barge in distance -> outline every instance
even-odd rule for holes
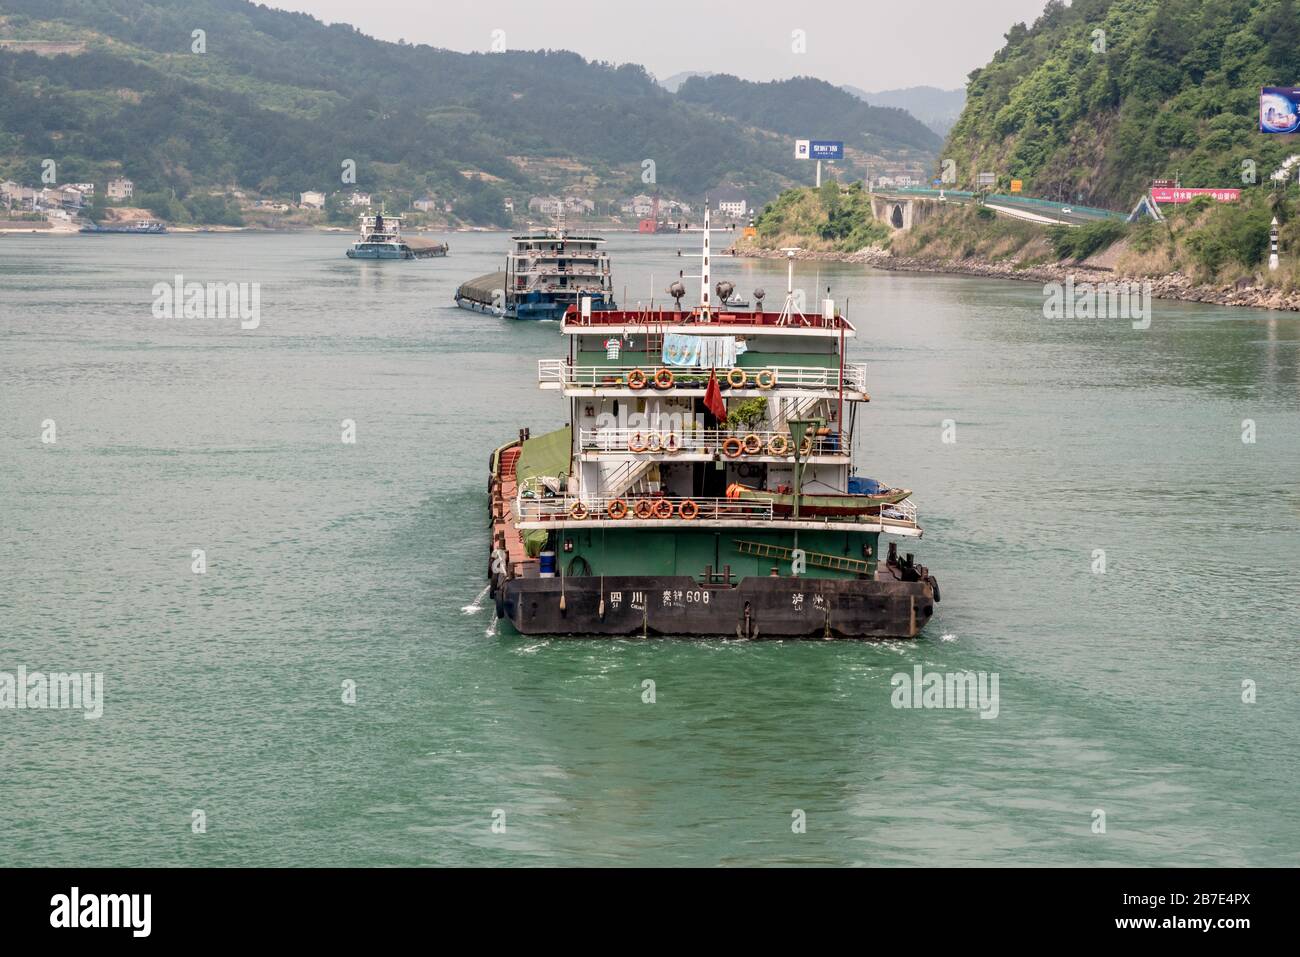
[[[585,303],[564,313],[561,328],[568,355],[538,360],[538,386],[563,397],[570,426],[535,438],[525,431],[491,455],[489,578],[497,615],[525,635],[648,636],[839,639],[915,637],[933,616],[940,588],[929,570],[891,543],[882,555],[881,536],[920,539],[922,531],[910,493],[851,473],[857,410],[868,402],[864,366],[846,361],[845,344],[857,331],[827,297],[818,315],[804,315],[795,306],[792,259],[785,307],[778,313],[762,311],[762,290],[755,290],[756,309],[742,312],[711,301],[707,218],[699,306],[691,310],[595,311]],[[731,283],[719,283],[718,302],[729,299]]]
[[[359,238],[345,251],[348,258],[370,260],[406,260],[447,256],[449,244],[423,239],[402,237],[402,216],[382,212],[374,214],[364,214],[360,217]]]
[[[512,247],[506,258],[504,269],[478,277],[462,284],[453,299],[460,308],[513,319],[558,320],[581,299],[587,299],[593,312],[617,308],[613,295],[609,258],[603,247],[605,241],[600,237],[568,235],[561,220],[557,226],[511,238]]]

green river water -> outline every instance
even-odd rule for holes
[[[499,634],[483,596],[488,452],[527,425],[536,433],[565,424],[564,401],[536,388],[536,360],[564,352],[556,324],[517,324],[454,309],[454,286],[501,263],[505,235],[453,235],[447,260],[363,263],[343,258],[350,235],[0,237],[0,670],[103,672],[103,717],[52,710],[0,710],[0,865],[504,865],[508,864],[1249,865],[1297,864],[1300,733],[1296,664],[1300,625],[1300,317],[1157,301],[1148,330],[1121,320],[1044,320],[1040,285],[808,265],[796,279],[810,290],[830,284],[861,331],[849,357],[869,364],[859,459],[862,473],[914,489],[926,537],[912,548],[940,579],[943,603],[920,641],[880,643],[542,640]],[[242,331],[236,319],[155,319],[152,287],[180,273],[186,280],[260,283],[261,326]],[[893,708],[891,676],[914,667],[998,674],[999,713]],[[677,258],[678,237],[610,236],[619,297],[635,303],[696,261]],[[717,257],[715,272],[779,300],[785,265]],[[356,422],[356,444],[340,442],[343,419]],[[193,549],[206,551],[206,574],[192,572]]]

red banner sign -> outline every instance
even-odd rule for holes
[[[1220,202],[1238,202],[1242,190],[1233,188],[1222,189],[1202,188],[1168,188],[1164,187],[1158,188],[1153,187],[1150,194],[1156,203],[1177,204],[1187,203],[1200,196],[1208,196]]]

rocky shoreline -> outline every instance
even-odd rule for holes
[[[852,253],[801,251],[794,255],[799,260],[858,263],[888,270],[962,275],[1043,283],[1064,282],[1071,276],[1076,287],[1082,283],[1138,283],[1150,281],[1152,298],[1285,311],[1300,311],[1300,291],[1288,293],[1244,279],[1235,284],[1196,284],[1190,277],[1178,272],[1158,277],[1128,277],[1086,264],[1046,264],[1023,267],[1011,262],[992,263],[978,259],[936,260],[892,255],[887,251],[871,248]],[[735,255],[748,258],[784,259],[787,255],[779,249],[734,250]]]

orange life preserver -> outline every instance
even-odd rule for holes
[[[739,499],[742,492],[747,488],[743,484],[737,483],[728,484],[726,491],[726,498],[731,499]]]
[[[642,499],[637,501],[634,507],[634,514],[637,519],[645,520],[650,518],[653,513],[653,504],[648,500]]]
[[[747,375],[743,369],[737,367],[731,369],[726,375],[726,379],[729,385],[734,388],[740,388],[746,385],[747,379]]]
[[[646,450],[653,453],[661,450],[663,446],[660,433],[651,431],[647,440]]]
[[[744,453],[752,455],[761,452],[763,448],[763,443],[760,437],[755,433],[750,433],[745,438],[743,444]]]
[[[770,455],[777,456],[784,456],[789,454],[791,444],[789,439],[783,434],[777,434],[768,442],[768,451]]]
[[[661,498],[656,501],[653,506],[654,517],[660,519],[667,519],[672,517],[674,509],[672,502],[665,498]]]
[[[607,512],[610,518],[614,520],[619,520],[626,516],[628,512],[628,506],[622,499],[615,499],[608,504],[607,508]]]
[[[722,448],[724,454],[729,458],[736,458],[741,454],[744,448],[744,444],[742,440],[735,436],[731,436],[724,440]]]
[[[691,500],[687,499],[680,503],[678,507],[678,512],[682,519],[689,521],[695,519],[699,513],[699,506]]]
[[[813,434],[807,433],[800,447],[800,456],[807,456],[813,451],[814,439]]]
[[[755,383],[759,389],[770,389],[775,385],[777,380],[775,372],[769,369],[763,369],[755,375]]]
[[[589,515],[587,508],[581,501],[577,501],[570,509],[570,517],[579,521],[587,519]]]
[[[673,372],[669,369],[660,367],[654,374],[654,384],[657,389],[667,389],[673,386],[675,379]]]
[[[639,390],[644,388],[647,383],[647,376],[643,371],[638,368],[632,370],[627,377],[627,381],[628,387],[634,390]]]
[[[670,453],[674,453],[680,450],[680,442],[675,432],[669,432],[664,435],[662,444],[663,450]]]
[[[641,453],[647,451],[647,446],[640,431],[636,431],[630,436],[628,442],[628,450],[633,453]]]

